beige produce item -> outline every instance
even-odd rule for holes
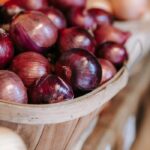
[[[27,150],[27,149],[23,141],[20,137],[20,136],[16,134],[16,133],[9,129],[8,128],[0,127],[0,150]]]
[[[86,7],[89,8],[101,8],[111,13],[112,13],[112,7],[109,1],[110,0],[87,0],[87,4]]]

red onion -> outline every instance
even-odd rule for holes
[[[42,13],[37,11],[31,11],[23,14],[18,15],[12,22],[10,29],[11,36],[17,46],[24,51],[28,50],[37,52],[42,53],[44,53],[56,42],[57,38],[57,29],[54,24],[50,21],[50,19]]]
[[[97,48],[96,53],[97,57],[106,59],[113,63],[117,68],[123,67],[121,66],[123,65],[126,60],[127,62],[128,56],[127,52],[125,48],[125,47],[120,44],[115,43],[111,42],[106,42],[108,43],[105,43],[101,45]]]
[[[60,37],[58,42],[59,48],[61,52],[62,53],[69,50],[73,48],[79,48],[84,49],[90,52],[94,53],[95,51],[95,42],[94,38],[89,34],[91,33],[87,33],[89,32],[79,27],[71,27],[73,28],[69,28],[61,30],[60,35]]]
[[[26,89],[23,84],[21,80],[15,73],[5,70],[0,70],[0,99],[6,101],[21,103],[27,103],[27,94]]]
[[[84,8],[75,8],[77,9],[72,9],[70,13],[68,14],[69,22],[70,24],[74,26],[78,26],[86,29],[92,29],[96,28],[96,23],[92,15],[88,13],[88,11]]]
[[[30,91],[31,101],[31,103],[36,104],[41,104],[56,103],[72,99],[74,98],[74,96],[72,88],[59,77],[55,75],[47,75],[38,80],[35,84]]]
[[[105,59],[98,59],[99,62],[102,68],[102,79],[100,83],[101,84],[105,83],[106,82],[112,78],[114,77],[114,76],[117,72],[117,71],[114,65],[109,61]]]
[[[101,79],[102,73],[101,67],[98,62],[95,56],[85,50],[78,49],[74,50],[74,49],[64,53],[57,62],[56,65],[55,70],[56,68],[56,74],[63,78],[66,81],[71,85],[74,90],[89,91],[95,89],[99,84]]]
[[[20,5],[20,6],[28,10],[36,10],[43,9],[48,7],[48,3],[47,0],[14,0],[17,1]]]
[[[105,42],[115,42],[121,44],[125,44],[126,40],[127,41],[131,34],[129,33],[131,32],[126,32],[122,31],[119,29],[108,24],[104,24],[106,25],[102,25],[97,28],[94,32],[95,38],[98,44],[101,44]]]
[[[49,0],[49,4],[51,5],[55,5],[54,6],[59,8],[62,9],[70,9],[78,7],[84,7],[86,3],[86,0]]]
[[[22,53],[15,57],[12,63],[11,67],[12,71],[13,71],[21,78],[24,83],[26,87],[30,87],[35,81],[44,75],[46,75],[50,73],[51,69],[51,67],[47,59],[43,56],[37,53],[33,52],[24,52],[26,53]]]
[[[13,45],[8,35],[9,34],[6,34],[4,30],[0,28],[0,69],[2,69],[6,67],[11,61],[14,55],[14,50]]]
[[[50,8],[39,10],[42,12],[50,19],[57,28],[58,29],[62,29],[66,27],[67,25],[66,20],[62,12],[57,9],[53,7],[48,7]]]
[[[88,10],[88,13],[91,14],[91,17],[92,15],[97,25],[106,24],[112,24],[113,20],[113,16],[109,13],[103,10],[103,9],[96,8],[92,8]]]
[[[1,18],[0,22],[4,23],[7,24],[5,23],[10,23],[11,22],[13,17],[21,12],[25,11],[24,10],[24,9],[20,7],[18,3],[17,4],[14,0],[10,0],[4,4],[0,9],[0,18]]]

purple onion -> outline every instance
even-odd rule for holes
[[[91,36],[89,32],[84,29],[83,29],[79,27],[74,27],[70,28],[67,28],[60,31],[60,34],[58,42],[59,49],[61,53],[62,53],[71,49],[75,48],[79,48],[84,49],[92,53],[96,52],[95,51],[95,41],[93,37]]]
[[[30,103],[35,104],[47,104],[56,103],[73,99],[74,97],[73,91],[71,87],[59,77],[55,75],[47,75],[38,80],[35,84],[30,90]]]
[[[0,99],[4,101],[20,103],[27,103],[28,99],[27,101],[27,94],[26,89],[23,84],[23,83],[19,77],[14,73],[6,70],[0,70]]]
[[[67,25],[66,20],[62,12],[57,9],[53,7],[50,7],[45,9],[39,10],[42,12],[50,19],[57,28],[58,29],[60,30],[66,27]]]
[[[11,61],[14,55],[14,50],[13,45],[9,37],[9,36],[4,30],[0,28],[0,69],[2,69],[6,67]]]
[[[96,88],[99,84],[101,80],[102,72],[101,67],[96,58],[96,57],[87,51],[86,50],[78,49],[75,50],[73,49],[62,54],[59,60],[57,61],[55,69],[56,69],[56,74],[63,78],[66,81],[72,86],[74,90],[89,91],[90,91]]]
[[[11,36],[17,46],[18,47],[23,51],[32,51],[41,53],[45,53],[52,45],[54,45],[57,39],[57,29],[54,24],[50,21],[47,16],[40,12],[36,11],[31,11],[19,15],[16,17],[14,19],[11,24],[10,30]]]

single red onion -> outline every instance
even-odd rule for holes
[[[68,15],[68,19],[70,24],[73,26],[77,26],[87,29],[95,29],[96,27],[96,23],[92,15],[88,13],[88,11],[84,8],[74,8],[76,9],[72,9]]]
[[[102,84],[108,81],[112,78],[114,77],[117,72],[117,71],[114,65],[109,61],[105,59],[98,59],[99,62],[102,68],[102,79],[100,83],[101,84]]]
[[[36,10],[43,9],[48,7],[48,1],[46,0],[14,0],[20,4],[20,6],[27,10]]]
[[[86,50],[78,49],[74,50],[74,49],[64,53],[57,62],[55,68],[57,76],[58,75],[61,77],[71,85],[74,90],[89,91],[90,91],[96,88],[99,84],[101,79],[102,73],[101,67],[96,58],[96,57],[87,51]]]
[[[14,50],[13,45],[9,37],[9,36],[4,30],[0,28],[0,69],[2,69],[6,67],[11,61],[14,55]]]
[[[10,71],[4,70],[0,70],[0,99],[4,101],[14,102],[19,103],[27,103],[28,99],[27,101],[27,94],[26,89],[23,84],[23,83],[19,77],[14,73]]]
[[[98,44],[101,44],[105,42],[115,42],[121,44],[125,44],[126,40],[127,41],[131,34],[130,32],[125,32],[117,28],[112,26],[113,25],[106,24],[104,24],[100,26],[94,31],[95,38]]]
[[[108,42],[106,43],[105,43],[101,45],[97,48],[96,53],[97,57],[106,59],[113,63],[117,68],[123,67],[122,66],[128,58],[128,54],[125,48],[125,47],[120,44],[119,44],[112,42]]]
[[[75,48],[79,48],[84,49],[92,53],[96,52],[95,51],[95,39],[91,36],[89,32],[84,29],[83,29],[79,27],[71,27],[73,28],[68,28],[61,30],[60,35],[58,42],[59,48],[61,53],[62,53],[71,49]]]
[[[56,7],[64,10],[65,9],[70,9],[78,7],[84,7],[86,4],[86,0],[49,0],[49,4],[52,5],[54,5]]]
[[[1,17],[0,22],[4,24],[4,23],[7,24],[5,23],[10,23],[11,22],[13,17],[18,14],[24,11],[24,9],[20,7],[18,3],[17,4],[14,0],[11,0],[7,1],[2,7],[1,5],[0,12],[0,19]]]
[[[22,80],[24,83],[26,87],[30,87],[35,81],[41,77],[50,73],[51,71],[51,67],[47,59],[43,56],[37,53],[33,52],[25,52],[20,54],[13,59],[11,66],[11,70],[17,74]]]
[[[105,11],[105,10],[97,8],[92,8],[88,10],[88,13],[92,16],[93,16],[94,19],[97,25],[106,24],[112,24],[113,20],[113,16],[108,12]]]
[[[56,103],[73,99],[74,98],[74,94],[72,88],[64,81],[59,77],[55,75],[48,75],[39,79],[31,89],[29,93],[30,93],[30,97],[31,101],[30,103],[35,104],[47,104]]]
[[[49,7],[49,8],[39,10],[42,12],[50,19],[57,28],[58,29],[60,30],[61,29],[65,28],[67,25],[66,20],[62,12],[57,9],[53,7]]]
[[[19,15],[13,20],[11,24],[10,29],[11,36],[17,46],[24,51],[28,50],[38,52],[40,53],[44,53],[56,42],[57,38],[57,29],[54,24],[50,21],[47,16],[40,12],[36,11],[30,11]]]

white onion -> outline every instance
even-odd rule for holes
[[[23,141],[20,137],[20,136],[16,134],[16,133],[9,129],[8,128],[0,127],[0,150],[27,150],[27,149]]]
[[[145,12],[148,4],[147,5],[148,1],[149,0],[110,0],[111,2],[114,13],[115,16],[120,19],[130,20],[131,19],[136,19],[142,16]]]
[[[87,0],[87,2],[86,6],[88,9],[91,8],[99,8],[103,9],[108,12],[112,13],[112,7],[109,1],[110,0]]]

